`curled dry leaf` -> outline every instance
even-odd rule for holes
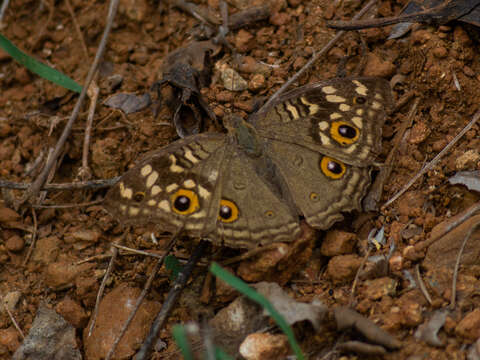
[[[220,47],[214,44],[210,41],[195,41],[170,53],[165,60],[163,68],[162,79],[154,84],[154,89],[156,89],[161,102],[164,101],[173,113],[173,120],[180,138],[200,132],[203,126],[203,119],[205,116],[215,121],[215,115],[201,95],[200,89],[207,86],[210,82],[211,64],[211,57],[215,55],[220,51]]]
[[[425,341],[428,345],[440,347],[444,345],[442,341],[438,337],[438,333],[440,329],[444,326],[445,322],[448,312],[444,310],[440,310],[435,312],[431,319],[427,322],[419,326],[415,334],[415,338],[419,340]]]
[[[458,184],[465,185],[469,190],[473,190],[479,192],[480,192],[480,171],[461,171],[463,172],[458,172],[453,176],[449,178],[449,180],[450,184],[454,185]]]
[[[397,349],[401,347],[401,342],[396,339],[373,322],[352,309],[344,307],[338,307],[334,309],[334,314],[338,329],[341,330],[350,329],[354,329],[363,335],[367,339],[372,342],[383,346],[390,349]]]

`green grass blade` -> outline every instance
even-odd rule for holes
[[[219,360],[232,360],[234,359],[230,356],[220,348],[215,346],[215,358]]]
[[[180,325],[178,324],[173,326],[172,332],[174,339],[182,354],[185,360],[194,360],[193,355],[191,351],[186,332],[184,325]]]
[[[304,360],[303,354],[296,340],[292,329],[281,315],[265,297],[257,292],[247,284],[224,269],[219,265],[217,263],[213,262],[210,267],[210,271],[217,277],[224,281],[247,297],[261,305],[265,309],[266,309],[277,324],[287,337],[292,348],[298,360]]]
[[[0,33],[0,47],[18,62],[32,72],[50,81],[70,90],[80,93],[82,91],[82,87],[72,79],[60,72],[40,62],[24,53],[19,49],[5,37]]]

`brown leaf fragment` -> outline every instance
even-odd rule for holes
[[[338,307],[334,309],[334,314],[338,330],[355,329],[371,342],[382,345],[390,349],[397,349],[401,347],[401,342],[396,339],[378,326],[372,321],[364,317],[357,312],[349,308],[343,307]]]
[[[383,346],[377,345],[373,345],[358,341],[348,341],[338,345],[339,350],[346,352],[352,352],[363,355],[385,355],[387,352]]]
[[[415,334],[416,339],[424,341],[428,344],[432,346],[440,347],[444,346],[443,342],[438,338],[438,333],[440,329],[444,326],[445,322],[448,312],[444,310],[440,310],[435,312],[431,319],[427,322],[419,326]]]
[[[458,184],[465,185],[469,190],[473,190],[479,192],[480,192],[480,171],[461,171],[463,172],[458,172],[453,176],[449,178],[450,185],[451,184]]]

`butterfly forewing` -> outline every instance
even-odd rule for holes
[[[225,153],[225,136],[221,134],[203,134],[186,138],[175,142],[155,152],[151,153],[143,160],[124,174],[117,184],[106,193],[105,208],[124,223],[135,223],[154,222],[164,226],[166,230],[184,230],[192,236],[203,236],[214,231],[219,203],[217,186],[220,176],[219,172]]]

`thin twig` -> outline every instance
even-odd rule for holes
[[[429,294],[421,276],[420,271],[419,264],[416,264],[415,268],[415,272],[418,284],[421,291],[425,298],[428,302],[430,304],[432,304],[432,300]]]
[[[91,136],[93,120],[98,99],[99,93],[99,88],[94,80],[89,87],[88,93],[90,100],[90,105],[88,113],[86,126],[85,129],[83,149],[82,156],[82,165],[79,171],[79,178],[83,180],[90,179],[91,175],[88,164],[88,160],[89,148]]]
[[[40,190],[45,191],[71,190],[84,189],[90,189],[95,190],[103,188],[110,187],[117,183],[121,177],[120,176],[109,179],[103,180],[98,180],[82,181],[71,183],[60,183],[62,184],[54,183],[46,184],[41,187]],[[3,180],[0,180],[0,188],[4,188],[20,190],[26,190],[33,184],[29,183],[21,183]]]
[[[35,247],[37,237],[37,233],[38,227],[36,214],[35,209],[32,209],[33,227],[32,236],[32,240],[30,246],[28,250],[25,258],[22,264],[24,266],[26,266]]]
[[[402,194],[406,192],[419,178],[437,164],[440,159],[458,142],[463,135],[473,127],[480,117],[480,110],[475,113],[472,119],[448,145],[443,148],[437,156],[423,167],[405,186],[383,205],[385,207],[389,205],[399,198]]]
[[[38,205],[33,205],[30,207],[35,208],[52,208],[56,209],[75,208],[91,206],[103,203],[104,199],[100,199],[92,201],[88,202],[82,203],[62,204]]]
[[[442,237],[464,222],[475,214],[475,213],[480,211],[480,202],[477,202],[469,208],[463,212],[462,216],[461,216],[453,222],[448,225],[441,233],[433,237],[419,243],[415,245],[415,251],[418,252],[422,251],[428,247]]]
[[[134,308],[125,322],[119,334],[116,338],[105,359],[108,360],[112,358],[117,347],[120,341],[124,335],[137,312],[144,299],[148,293],[153,281],[161,267],[167,254],[170,252],[174,245],[178,235],[177,232],[172,238],[167,246],[164,253],[157,261],[154,268],[151,273],[139,297],[138,297]]]
[[[118,255],[118,249],[112,246],[112,255],[108,266],[97,294],[97,296],[94,310],[92,314],[92,318],[91,323],[88,330],[88,337],[90,337],[94,328],[96,321],[98,315],[100,302],[103,296],[104,290],[106,286],[107,281],[113,268],[113,265]],[[119,240],[123,242],[123,238]]]
[[[224,266],[233,264],[250,258],[264,252],[276,249],[278,248],[278,243],[272,243],[267,245],[260,247],[255,248],[239,255],[221,262],[221,266],[222,264]]]
[[[454,310],[456,305],[456,289],[458,273],[461,257],[464,251],[466,245],[473,232],[478,228],[480,227],[480,222],[470,228],[467,234],[464,239],[457,255],[456,261],[453,274],[452,285],[451,300],[450,309]]]
[[[138,360],[145,360],[149,357],[151,350],[160,330],[177,301],[193,270],[196,264],[205,251],[210,242],[201,240],[197,247],[196,247],[189,260],[177,277],[164,302],[160,311],[154,321],[150,329],[150,331],[145,341],[134,359]]]
[[[161,255],[154,253],[141,250],[135,249],[117,244],[114,243],[113,246],[119,249],[127,251],[135,254],[152,257],[159,259],[164,259],[162,258],[166,255],[164,254]]]
[[[5,14],[6,9],[7,9],[9,4],[9,0],[3,0],[0,10],[0,24],[3,20],[3,18]]]
[[[371,247],[367,243],[367,251],[357,271],[351,288],[350,295],[349,303],[349,307],[353,307],[354,300],[356,287],[360,276],[360,274],[364,267],[367,261],[371,251]]]
[[[294,75],[278,89],[274,95],[270,97],[268,101],[262,106],[258,112],[259,113],[263,112],[270,108],[271,104],[275,102],[279,98],[281,94],[285,92],[287,88],[312,66],[312,64],[329,51],[334,45],[345,33],[345,31],[339,31],[319,52],[314,54],[310,60]],[[373,6],[378,2],[375,0],[371,0],[352,18],[355,20],[361,18]]]
[[[77,118],[86,96],[87,91],[94,76],[105,51],[108,36],[112,27],[118,5],[119,0],[110,0],[107,22],[95,58],[90,68],[81,93],[70,117],[56,145],[52,156],[46,164],[42,171],[27,190],[22,198],[16,205],[18,207],[28,200],[33,199],[45,183],[47,177],[55,163],[56,159],[59,157],[65,143],[71,132],[74,123]]]
[[[372,190],[368,193],[363,202],[365,210],[369,211],[378,210],[378,204],[381,198],[384,184],[389,177],[393,169],[392,165],[396,157],[398,148],[403,138],[406,131],[411,125],[421,99],[417,98],[412,106],[408,115],[404,120],[400,128],[397,132],[393,141],[394,145],[388,155],[384,165],[380,169],[379,173],[376,178],[372,186]]]
[[[73,24],[78,37],[83,49],[85,56],[86,61],[90,61],[90,60],[87,47],[82,33],[80,27],[78,23],[72,6],[70,0],[66,0],[65,3],[72,19]]]
[[[21,335],[22,339],[25,339],[25,336],[18,324],[13,316],[13,315],[5,304],[4,303],[4,308],[6,311],[11,321],[16,329],[19,333]]]

